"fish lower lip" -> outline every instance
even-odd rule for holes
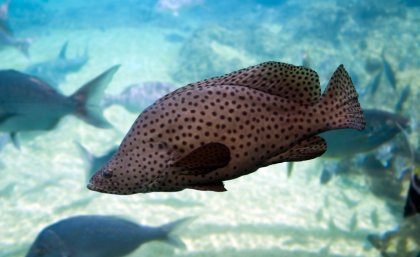
[[[87,186],[88,189],[94,191],[100,192],[104,192],[104,191],[100,189],[97,187],[96,187],[91,183],[90,182]]]

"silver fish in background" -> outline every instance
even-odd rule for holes
[[[134,113],[139,113],[155,102],[156,100],[177,88],[176,86],[170,83],[153,81],[155,82],[147,82],[138,84],[134,84],[129,86],[122,91],[119,95],[106,95],[104,98],[104,107],[108,107],[112,105],[119,105],[124,107],[128,111]]]
[[[29,57],[29,47],[32,40],[31,38],[17,38],[15,37],[8,20],[8,15],[9,7],[11,0],[5,0],[0,6],[0,49],[7,47],[13,47],[17,49],[23,53],[27,57]]]
[[[118,151],[108,163],[91,178],[88,188],[100,192],[118,194],[129,194],[162,191],[178,191],[188,188],[199,190],[226,191],[222,181],[233,179],[253,172],[262,167],[281,162],[308,160],[322,155],[326,149],[325,141],[316,135],[327,130],[343,128],[363,129],[366,124],[358,101],[358,97],[350,78],[342,65],[337,68],[321,97],[319,79],[317,73],[311,69],[278,62],[267,62],[222,76],[208,79],[187,85],[161,98],[140,114],[121,144]]]
[[[65,42],[62,47],[57,57],[53,59],[33,64],[27,67],[24,71],[26,73],[40,78],[55,88],[58,88],[58,85],[65,81],[67,75],[79,71],[82,67],[86,65],[89,59],[88,55],[87,50],[83,54],[73,58],[67,58],[67,52],[68,42]]]
[[[86,256],[93,257],[118,257],[127,255],[135,250],[143,244],[152,241],[162,241],[181,248],[185,248],[185,244],[173,234],[177,229],[191,220],[191,218],[185,218],[157,227],[144,226],[124,219],[112,216],[88,215],[76,216],[61,220],[43,229],[37,237],[27,253],[26,257],[46,257],[61,256],[82,257]]]
[[[376,109],[365,109],[364,113],[366,121],[366,128],[362,131],[358,131],[351,129],[347,129],[332,131],[328,131],[321,134],[321,135],[327,142],[328,148],[324,156],[324,157],[341,158],[351,157],[357,154],[371,151],[378,148],[381,145],[388,142],[404,129],[409,126],[409,119],[408,119],[397,113]]]
[[[202,4],[204,3],[204,0],[158,0],[156,7],[157,10],[168,11],[170,11],[174,16],[178,16],[180,12],[180,10],[191,6]]]
[[[417,257],[420,253],[420,215],[415,215],[408,218],[404,219],[400,222],[399,226],[394,229],[385,232],[381,234],[371,234],[367,236],[368,242],[380,252],[381,256],[388,257]]]
[[[70,114],[74,114],[86,122],[94,126],[103,128],[111,126],[102,115],[102,110],[99,104],[105,90],[119,66],[112,67],[92,80],[87,83],[70,96],[65,96],[59,93],[43,81],[35,77],[24,74],[14,70],[0,70],[0,131],[10,133],[14,138],[17,132],[40,130],[49,130],[53,129],[63,116]]]

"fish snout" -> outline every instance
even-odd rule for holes
[[[110,180],[113,176],[113,170],[108,167],[104,167],[95,173],[91,178],[87,186],[89,190],[95,191],[103,193],[107,193],[109,191],[105,190],[110,186],[111,182]]]

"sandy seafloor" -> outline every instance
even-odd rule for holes
[[[122,196],[107,195],[89,191],[85,186],[85,166],[73,141],[80,142],[96,155],[100,155],[113,146],[119,143],[137,116],[126,111],[121,107],[114,106],[106,110],[105,115],[113,125],[114,129],[97,129],[72,116],[64,118],[54,131],[20,135],[22,149],[18,150],[10,143],[1,151],[0,191],[0,257],[23,256],[39,231],[52,222],[74,215],[87,214],[105,214],[122,216],[146,225],[159,225],[188,216],[196,216],[195,220],[177,232],[188,247],[180,250],[161,242],[147,243],[130,256],[343,256],[380,256],[376,250],[365,247],[367,234],[392,229],[397,222],[385,207],[383,200],[376,198],[370,193],[362,176],[347,177],[351,185],[339,178],[324,186],[319,185],[319,176],[322,168],[317,160],[296,164],[291,178],[287,178],[285,164],[271,166],[235,180],[226,182],[227,193],[202,192],[190,190],[174,193],[157,193]],[[66,94],[70,94],[85,82],[114,64],[122,64],[106,92],[117,93],[130,83],[154,80],[171,81],[170,70],[181,45],[167,42],[151,28],[114,28],[105,30],[53,30],[39,37],[33,44],[31,50],[33,60],[49,59],[57,54],[63,42],[69,40],[69,57],[89,44],[90,62],[79,72],[68,76],[66,82],[61,87]],[[1,59],[10,61],[6,67],[23,68],[30,62],[14,50],[0,52]],[[369,216],[375,207],[379,215],[379,227],[374,227]],[[358,218],[357,227],[352,231],[349,223],[355,212]]]

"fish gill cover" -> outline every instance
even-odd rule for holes
[[[417,257],[420,249],[418,214],[403,218],[408,192],[412,210],[418,210],[417,180],[411,179],[420,165],[418,128],[419,68],[418,20],[420,8],[416,1],[403,0],[343,1],[290,1],[233,0],[229,1],[153,0],[93,1],[4,0],[0,2],[0,69],[26,73],[38,69],[30,84],[43,85],[43,93],[15,88],[12,92],[19,92],[19,100],[9,92],[1,91],[0,112],[0,129],[15,120],[34,126],[51,121],[49,114],[78,109],[72,101],[52,106],[50,101],[77,93],[80,87],[114,65],[122,64],[101,94],[93,94],[85,106],[112,125],[109,129],[96,128],[78,119],[83,114],[59,116],[45,131],[2,131],[0,166],[0,257],[26,256],[42,231],[63,221],[86,217],[104,217],[107,225],[119,229],[115,249],[121,249],[132,240],[149,235],[160,236],[161,240],[135,245],[129,256],[365,256]],[[248,175],[224,182],[225,192],[205,192],[188,189],[180,191],[118,196],[92,192],[86,188],[86,178],[90,168],[105,165],[142,111],[154,111],[152,104],[161,97],[185,85],[260,64],[271,60],[309,68],[318,74],[322,93],[338,65],[343,64],[357,92],[366,120],[366,129],[360,132],[339,134],[323,139],[316,137],[301,142],[301,148],[319,156],[330,144],[342,150],[310,161],[298,162],[288,169],[287,164],[270,165]],[[79,246],[69,245],[62,235],[95,230],[96,218],[80,225],[46,234],[53,245],[40,250],[41,256],[66,255],[69,250],[84,250]],[[213,169],[223,165],[229,159],[211,159],[214,148],[223,158],[226,148],[218,141],[205,151],[190,151],[193,157],[202,156],[198,163],[179,155],[177,165],[207,172],[209,160]],[[242,127],[241,132],[249,131],[251,125],[271,128],[272,133],[260,130],[257,136],[270,135],[272,141],[282,128],[274,129],[274,124],[260,122],[270,111],[261,109],[257,123]],[[239,147],[248,143],[237,135],[235,142],[224,145]],[[183,144],[183,131],[176,129],[173,139]],[[197,218],[181,227],[175,225],[192,216]],[[174,108],[168,111],[169,118],[183,112]],[[229,148],[230,160],[235,160],[235,152]],[[201,112],[202,105],[188,109]],[[272,103],[264,98],[257,105]],[[173,228],[172,238],[163,237]],[[222,95],[211,99],[223,101]],[[227,107],[224,119],[230,117]],[[130,229],[117,224],[130,224]],[[180,124],[187,129],[188,121]],[[130,252],[119,251],[115,256]],[[76,99],[86,100],[82,94]]]

